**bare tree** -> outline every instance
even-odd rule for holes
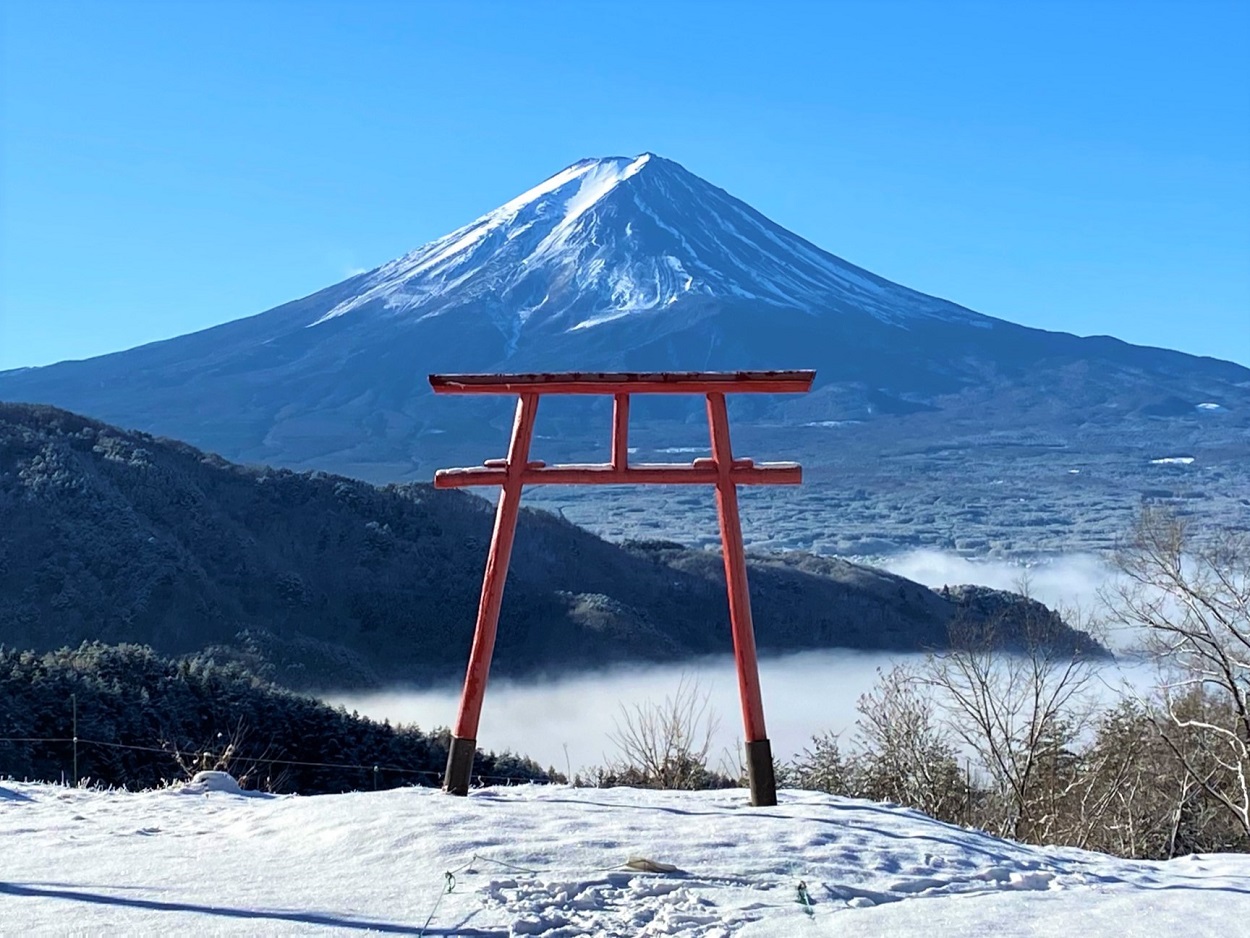
[[[969,797],[949,732],[938,723],[931,685],[906,666],[898,665],[885,674],[878,670],[877,687],[860,698],[857,708],[860,715],[855,732],[856,750],[851,765],[856,795],[905,804],[941,820],[960,822]]]
[[[720,782],[728,782],[707,769],[707,760],[719,721],[710,706],[710,695],[700,689],[699,681],[683,677],[674,694],[667,696],[662,703],[648,702],[627,707],[623,705],[609,738],[616,746],[619,753],[600,780],[608,783],[665,789],[692,789],[721,786]]]
[[[1158,731],[1194,786],[1232,815],[1246,837],[1250,835],[1250,539],[1243,532],[1221,529],[1198,535],[1187,520],[1166,509],[1147,505],[1115,558],[1125,578],[1111,589],[1110,604],[1119,622],[1144,630],[1146,646],[1160,666],[1163,690],[1163,715],[1156,722]]]
[[[928,656],[922,678],[939,692],[939,703],[949,712],[949,725],[955,738],[974,754],[992,789],[980,823],[994,831],[1018,839],[1041,841],[1053,838],[1058,805],[1077,784],[1071,749],[1094,712],[1089,686],[1093,676],[1093,662],[1057,640],[1052,621],[1027,612],[1009,628],[1005,621],[978,622],[960,621],[951,626],[950,649]]]
[[[859,795],[852,776],[852,763],[842,754],[838,735],[827,730],[813,736],[811,746],[807,747],[790,762],[784,766],[778,776],[780,787],[790,787],[852,797]]]

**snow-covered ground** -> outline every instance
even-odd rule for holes
[[[312,797],[251,796],[193,787],[135,794],[5,782],[0,788],[0,930],[5,934],[347,934],[364,931],[415,935],[780,936],[822,935],[1140,936],[1250,934],[1250,855],[1191,856],[1164,863],[1126,861],[1074,850],[1026,847],[946,825],[901,808],[804,792],[782,792],[779,807],[752,809],[743,791],[672,793],[534,786],[480,790],[461,800],[426,788]],[[630,868],[631,858],[676,867],[664,873]]]

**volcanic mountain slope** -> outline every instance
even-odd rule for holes
[[[180,443],[120,430],[48,406],[0,404],[0,644],[43,651],[88,640],[145,643],[172,655],[215,645],[275,667],[278,680],[296,686],[363,686],[383,680],[445,679],[459,675],[467,657],[493,511],[483,499],[417,484],[382,488],[332,475],[239,467]],[[546,513],[527,511],[522,516],[499,632],[497,667],[517,673],[603,665],[620,660],[662,661],[731,650],[720,556],[667,543],[613,545]],[[1002,622],[1006,642],[1024,624],[1038,625],[1061,646],[1099,654],[1100,646],[1037,604],[970,592],[943,596],[902,578],[842,561],[799,555],[754,558],[750,573],[759,646],[768,651],[839,647],[916,650],[943,645],[953,620]]]
[[[1176,447],[1207,439],[1243,444],[1250,421],[1250,370],[1234,364],[1118,342],[1024,328],[891,283],[818,248],[670,160],[647,154],[580,161],[470,224],[381,267],[251,318],[100,358],[0,374],[0,399],[57,404],[124,425],[183,438],[235,459],[341,471],[378,481],[427,477],[436,464],[479,458],[507,417],[507,404],[435,400],[424,383],[427,372],[472,371],[817,368],[817,390],[800,400],[751,401],[740,416],[770,426],[838,421],[850,426],[850,442],[876,440],[905,418],[908,443],[1028,428],[1073,434],[1086,449],[1135,440],[1145,432]],[[586,419],[548,408],[555,431],[576,436]],[[635,416],[684,420],[691,412],[672,405]]]

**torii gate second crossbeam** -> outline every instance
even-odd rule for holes
[[[570,373],[429,375],[435,394],[517,394],[519,398],[507,458],[487,460],[481,467],[439,470],[434,477],[437,489],[499,484],[501,491],[484,575],[475,633],[445,775],[444,790],[462,796],[468,792],[477,742],[477,734],[523,486],[527,484],[708,484],[715,485],[732,632],[744,723],[747,765],[752,805],[776,805],[775,780],[771,749],[765,728],[737,494],[737,484],[800,484],[802,468],[796,463],[763,463],[733,458],[725,397],[727,393],[793,393],[810,391],[814,371],[772,371],[762,372]],[[630,464],[628,458],[628,422],[630,395],[640,393],[705,394],[712,456],[685,464]],[[612,395],[614,403],[610,463],[548,466],[528,458],[539,399],[544,394]]]

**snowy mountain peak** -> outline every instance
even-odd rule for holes
[[[504,218],[512,215],[546,195],[578,181],[577,194],[570,201],[570,211],[579,214],[613,189],[616,185],[637,173],[653,158],[652,154],[646,153],[634,158],[614,157],[595,159],[585,159],[575,163],[473,223],[470,227],[489,218]]]
[[[817,316],[856,310],[900,326],[916,316],[989,325],[988,318],[890,283],[810,244],[674,162],[647,152],[633,157],[608,157],[578,161],[469,224],[363,276],[358,290],[309,325],[368,310],[420,319],[475,307],[497,325],[513,349],[523,332],[538,327],[573,333],[634,314],[659,313],[714,299],[748,304],[757,309],[795,309]]]

